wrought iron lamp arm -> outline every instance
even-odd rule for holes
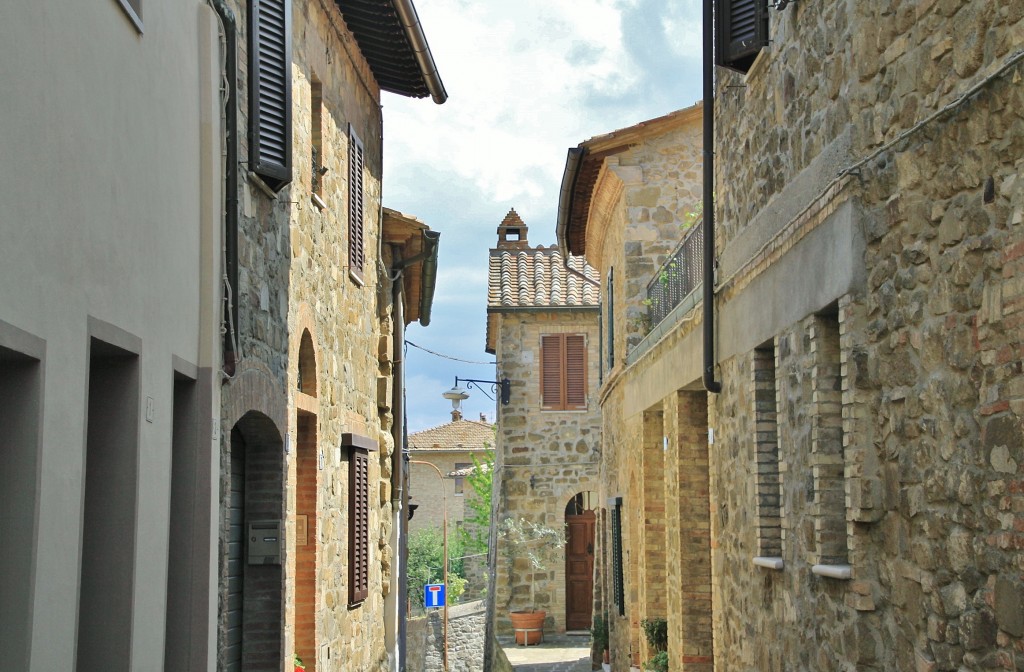
[[[507,405],[510,400],[510,379],[504,378],[499,381],[488,380],[470,379],[455,377],[455,384],[456,388],[461,382],[466,384],[467,389],[474,388],[478,389],[493,401],[496,397],[491,394],[498,394],[502,405]],[[480,385],[490,385],[491,395]]]

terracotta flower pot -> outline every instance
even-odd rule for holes
[[[510,612],[510,618],[515,634],[515,641],[517,645],[535,645],[542,642],[544,622],[546,615],[546,611],[542,610],[534,611],[516,611]]]

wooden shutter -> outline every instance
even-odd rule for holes
[[[542,408],[548,410],[561,410],[564,406],[564,380],[562,364],[564,359],[563,354],[564,339],[561,334],[541,336],[541,384]]]
[[[586,371],[586,340],[583,334],[566,334],[565,339],[565,374],[566,386],[565,409],[585,409],[587,404]]]
[[[278,190],[291,180],[291,0],[251,0],[249,16],[250,52],[249,72],[250,132],[250,169],[264,180],[271,188]]]
[[[607,337],[608,341],[607,352],[607,364],[609,372],[613,370],[615,363],[615,340],[614,317],[614,268],[609,268],[607,279],[606,304],[607,324]]]
[[[369,573],[369,461],[368,452],[361,449],[353,448],[350,453],[349,468],[349,605],[356,604],[365,600],[368,595]]]
[[[350,124],[349,131],[349,250],[349,267],[350,273],[358,282],[362,283],[363,279],[362,275],[365,261],[364,248],[364,190],[363,183],[364,161],[364,146]]]
[[[613,600],[620,616],[624,616],[625,612],[624,596],[623,563],[621,518],[622,498],[617,497],[609,500],[611,525],[613,593]]]
[[[715,0],[715,64],[744,73],[748,71],[761,49],[768,44],[768,9],[767,0]]]

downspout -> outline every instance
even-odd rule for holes
[[[415,8],[411,0],[394,0],[394,6],[407,38],[412,48],[418,65],[432,99],[437,104],[443,104],[447,99],[447,95],[428,45]]]
[[[224,244],[225,265],[224,269],[225,293],[224,311],[225,331],[223,338],[223,370],[229,376],[234,375],[238,354],[236,350],[239,325],[237,292],[238,281],[238,124],[236,104],[237,94],[237,26],[234,14],[223,0],[210,0],[211,4],[221,19],[225,34],[225,74],[224,78],[226,121],[226,151],[224,220],[225,231]]]
[[[703,168],[703,225],[704,229],[703,252],[703,385],[709,393],[721,393],[721,383],[715,380],[714,304],[715,246],[714,162],[714,121],[713,0],[703,0]]]
[[[407,493],[404,488],[405,418],[405,405],[404,390],[405,386],[404,353],[405,329],[403,278],[400,271],[392,280],[393,330],[393,396],[392,411],[393,419],[392,434],[394,446],[392,454],[391,487],[392,511],[392,547],[394,551],[392,589],[386,600],[386,612],[394,611],[394,617],[388,616],[395,639],[392,648],[394,672],[402,672],[405,668],[405,625],[406,621],[405,576],[405,557],[404,549],[407,543],[405,519]],[[399,254],[398,246],[392,246],[395,257]]]

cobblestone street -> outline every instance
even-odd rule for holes
[[[549,636],[541,644],[527,647],[515,645],[511,637],[499,637],[499,642],[515,672],[590,672],[593,668],[590,659],[590,635],[562,635]]]

